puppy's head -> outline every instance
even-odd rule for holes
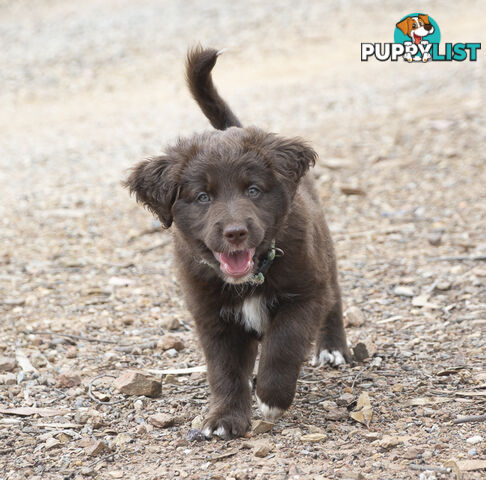
[[[408,17],[395,25],[404,33],[404,34],[408,36],[416,43],[420,43],[423,37],[433,33],[434,32],[434,28],[429,19],[428,15],[424,14],[420,14],[417,16]]]
[[[265,254],[288,213],[299,182],[310,166],[315,163],[316,153],[300,139],[287,139],[253,128],[231,128],[224,131],[214,131],[179,140],[176,145],[169,148],[166,155],[146,160],[135,167],[125,184],[140,202],[156,214],[167,229],[174,222],[192,251],[195,258],[215,268],[224,280],[231,283],[242,283],[248,280],[255,271],[260,257]]]

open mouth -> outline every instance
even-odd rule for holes
[[[416,44],[420,44],[420,43],[422,39],[422,37],[417,35],[416,34],[412,32],[415,45]]]
[[[250,273],[254,266],[253,256],[255,252],[255,249],[234,251],[230,253],[223,253],[213,252],[214,256],[219,262],[221,271],[231,277],[240,278]]]

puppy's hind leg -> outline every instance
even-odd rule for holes
[[[347,344],[346,334],[344,329],[341,298],[338,286],[336,285],[336,291],[334,297],[335,300],[330,309],[323,314],[322,323],[319,329],[316,344],[316,350],[312,362],[313,366],[329,364],[332,366],[337,366],[351,361],[352,356]]]

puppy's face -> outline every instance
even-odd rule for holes
[[[424,37],[433,33],[434,33],[434,28],[429,19],[428,15],[422,14],[417,15],[419,16],[408,17],[403,20],[396,25],[404,34],[408,36],[412,39],[414,43],[418,44],[422,41],[422,37]]]
[[[315,152],[298,139],[284,139],[254,128],[232,128],[227,130],[210,132],[180,141],[168,150],[167,156],[159,157],[140,163],[133,171],[126,183],[137,199],[158,215],[165,227],[169,227],[173,221],[193,252],[196,259],[213,267],[227,283],[242,283],[248,281],[257,268],[258,258],[265,254],[289,210],[298,182],[316,158]]]

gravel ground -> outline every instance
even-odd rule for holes
[[[407,12],[393,1],[291,2],[114,1],[0,1],[0,245],[0,478],[200,479],[480,479],[486,476],[486,422],[452,423],[457,417],[486,414],[486,137],[484,53],[474,62],[410,65],[403,63],[360,62],[360,42],[392,41],[394,23]],[[189,441],[188,431],[198,426],[207,406],[208,388],[204,373],[169,373],[173,370],[205,365],[174,274],[169,232],[161,232],[156,222],[119,185],[129,167],[144,156],[157,153],[173,138],[209,127],[186,91],[183,79],[183,60],[187,47],[199,41],[208,46],[229,47],[216,66],[215,81],[244,124],[310,139],[321,157],[314,171],[338,253],[350,343],[368,357],[338,370],[304,367],[293,407],[270,431],[231,441]],[[441,26],[443,42],[481,41],[485,31],[482,1],[430,2],[422,6]],[[128,370],[150,371],[163,386],[158,398],[117,393],[111,381]],[[368,398],[370,405],[361,418],[355,402]]]

